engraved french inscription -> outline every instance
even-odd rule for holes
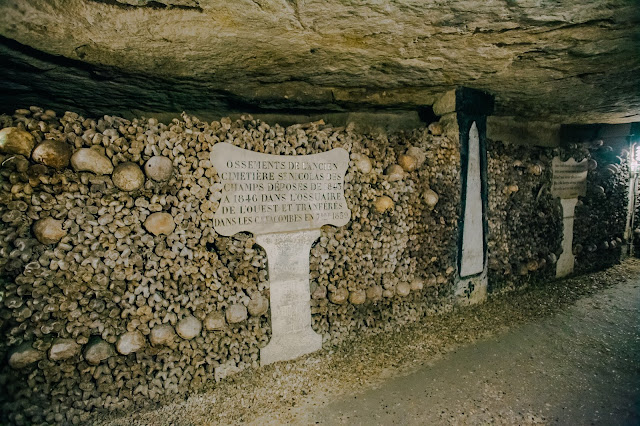
[[[575,258],[573,252],[573,238],[574,216],[575,207],[578,201],[578,196],[584,196],[586,193],[586,187],[588,168],[588,163],[586,159],[579,162],[572,158],[563,163],[557,156],[552,160],[552,170],[553,174],[551,191],[552,195],[560,198],[563,211],[563,235],[562,246],[563,250],[556,265],[556,277],[563,277],[572,273],[574,269]]]
[[[578,162],[572,158],[565,162],[562,162],[559,157],[555,157],[552,162],[552,174],[553,172],[551,191],[552,195],[564,199],[578,198],[577,197],[586,195],[586,184],[588,169],[587,159]]]
[[[218,143],[212,149],[211,160],[222,182],[222,195],[220,204],[214,216],[214,228],[218,234],[229,236],[242,231],[251,232],[255,235],[292,231],[317,229],[326,224],[341,226],[347,224],[350,219],[350,213],[344,195],[344,176],[348,167],[349,157],[347,150],[339,148],[319,154],[295,156],[282,156],[259,153],[239,148],[226,143]]]
[[[219,234],[229,236],[239,232],[250,232],[255,235],[257,244],[263,247],[267,255],[270,286],[270,304],[272,324],[272,334],[270,342],[260,350],[260,361],[262,365],[278,361],[292,359],[322,348],[322,337],[312,329],[309,284],[309,253],[311,246],[320,235],[320,226],[327,225],[343,226],[349,222],[351,213],[347,206],[344,194],[344,178],[349,162],[348,152],[341,148],[318,154],[295,156],[280,156],[253,152],[220,142],[212,147],[211,160],[221,181],[222,191],[220,204],[214,216],[214,230]]]

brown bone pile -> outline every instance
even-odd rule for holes
[[[627,242],[623,241],[626,224],[629,186],[629,153],[625,150],[612,148],[597,141],[580,146],[584,157],[589,159],[589,167],[586,196],[582,198],[576,207],[574,229],[574,253],[576,257],[576,263],[575,268],[577,272],[586,272],[599,270],[619,262],[623,245]]]
[[[33,107],[0,117],[0,325],[0,357],[8,361],[0,365],[0,421],[21,424],[86,422],[90,412],[120,410],[201,389],[204,383],[259,363],[259,350],[270,340],[269,285],[265,254],[250,234],[221,237],[211,227],[221,194],[221,184],[208,156],[214,143],[226,142],[259,152],[283,155],[313,154],[341,146],[350,152],[351,162],[345,180],[345,194],[352,216],[349,224],[340,228],[326,226],[310,253],[313,326],[330,343],[358,332],[381,330],[448,307],[454,278],[459,200],[459,154],[457,145],[433,129],[388,135],[366,135],[318,122],[287,127],[271,126],[247,116],[208,123],[186,115],[165,125],[152,118],[127,120],[109,116],[90,120],[69,111],[59,118],[55,112]]]
[[[575,212],[573,251],[575,255],[575,272],[581,272],[601,269],[619,261],[623,235],[625,226],[628,185],[628,158],[610,147],[598,142],[571,144],[557,149],[509,145],[491,141],[488,151],[489,221],[489,282],[492,290],[496,291],[555,276],[555,264],[562,251],[562,211],[559,200],[551,195],[552,170],[551,161],[557,155],[563,162],[571,158],[577,161],[588,159],[588,174],[586,195],[579,198]]]
[[[551,195],[550,189],[551,183],[553,150],[519,145],[507,145],[499,142],[489,141],[488,154],[488,223],[489,227],[488,240],[488,258],[490,291],[496,291],[521,285],[534,278],[547,278],[555,275],[555,264],[561,252],[562,230],[562,212],[559,201]]]

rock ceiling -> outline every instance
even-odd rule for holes
[[[35,104],[60,109],[71,109],[95,115],[136,111],[170,112],[207,110],[322,111],[406,110],[431,105],[439,94],[460,85],[486,90],[496,96],[497,115],[528,117],[562,123],[623,122],[640,121],[640,2],[636,0],[277,0],[29,0],[1,0],[0,5],[0,102],[5,110]]]

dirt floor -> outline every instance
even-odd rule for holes
[[[620,424],[627,425],[640,424],[640,261],[631,260],[603,272],[520,290],[493,298],[483,305],[424,320],[395,332],[364,337],[330,350],[324,350],[301,359],[244,372],[228,378],[209,391],[163,407],[117,418],[101,419],[101,423],[113,425],[184,425],[248,423],[257,424],[454,424]]]

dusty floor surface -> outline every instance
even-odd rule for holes
[[[565,281],[558,281],[497,297],[480,306],[425,320],[395,332],[364,337],[332,350],[326,350],[292,362],[278,364],[232,376],[210,391],[160,408],[104,421],[112,425],[183,425],[247,423],[258,424],[553,424],[640,424],[640,261],[632,260],[606,271]]]

